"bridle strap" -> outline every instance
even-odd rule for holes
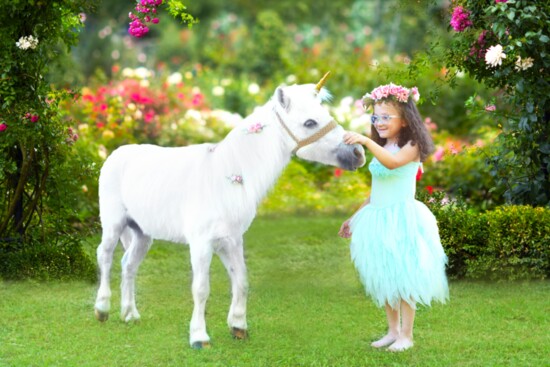
[[[293,149],[292,154],[296,154],[297,150],[303,147],[313,143],[320,139],[339,125],[333,120],[316,132],[310,136],[304,139],[300,140],[294,135],[284,122],[278,112],[275,109],[274,111],[280,123],[284,129],[289,135],[297,144],[295,148]]]

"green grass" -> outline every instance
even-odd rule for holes
[[[126,324],[119,320],[119,278],[121,250],[117,249],[112,283],[113,293],[111,318],[103,324],[94,320],[93,311],[96,285],[83,282],[0,282],[0,366],[355,366],[548,366],[550,353],[550,282],[498,283],[450,282],[451,300],[448,304],[419,309],[415,326],[415,347],[407,352],[396,354],[370,348],[370,342],[385,333],[385,314],[367,298],[350,261],[347,241],[337,238],[336,233],[343,218],[333,217],[285,218],[257,218],[245,238],[245,251],[249,272],[250,289],[248,315],[250,339],[243,342],[230,338],[226,320],[230,299],[229,282],[222,264],[216,257],[212,264],[211,293],[207,310],[207,321],[213,347],[206,350],[190,350],[188,343],[188,325],[192,309],[190,289],[191,274],[187,247],[166,243],[155,243],[141,267],[137,287],[137,300],[142,319],[140,323]],[[91,238],[88,251],[94,253],[97,238]]]

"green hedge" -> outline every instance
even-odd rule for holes
[[[516,280],[521,279],[547,279],[550,275],[550,208],[523,206],[500,206],[493,210],[481,213],[470,210],[463,201],[459,200],[447,203],[443,193],[436,193],[432,195],[422,194],[419,198],[428,205],[437,218],[442,243],[449,258],[448,275],[452,278],[487,279],[493,280],[498,279]]]
[[[95,265],[84,251],[78,238],[67,234],[59,238],[35,239],[28,237],[24,240],[14,238],[9,240],[0,240],[0,279],[9,280],[17,280],[30,278],[43,280],[58,279],[82,279],[90,281],[96,281],[96,269]]]

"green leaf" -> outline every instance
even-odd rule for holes
[[[544,35],[541,35],[539,39],[541,42],[546,43],[550,40],[548,36]]]

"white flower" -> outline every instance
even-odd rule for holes
[[[32,36],[24,36],[19,39],[16,43],[17,47],[23,50],[30,49],[28,48],[35,49],[37,46],[39,41],[31,35]]]
[[[139,67],[134,70],[134,76],[137,78],[141,79],[145,79],[152,76],[152,72],[146,68],[144,67]]]
[[[259,93],[260,89],[259,85],[255,83],[251,83],[248,88],[248,92],[252,95],[255,95]]]
[[[291,74],[286,77],[286,83],[290,84],[294,84],[295,83],[297,79],[295,75]]]
[[[170,85],[174,85],[178,84],[182,82],[183,78],[182,74],[178,72],[176,72],[169,75],[169,77],[167,79],[167,83]]]
[[[126,67],[122,70],[122,76],[125,78],[133,78],[134,76],[134,70],[130,68]]]
[[[528,57],[522,60],[521,56],[518,56],[518,57],[515,64],[516,65],[515,68],[517,71],[523,71],[528,69],[533,66],[533,62],[534,60],[530,57]]]
[[[215,86],[212,90],[212,94],[215,96],[220,96],[224,95],[224,88],[221,86]]]
[[[494,67],[498,66],[502,64],[502,60],[506,58],[506,54],[503,51],[503,49],[501,45],[497,45],[495,46],[491,46],[487,51],[485,57],[486,64],[490,66]]]

